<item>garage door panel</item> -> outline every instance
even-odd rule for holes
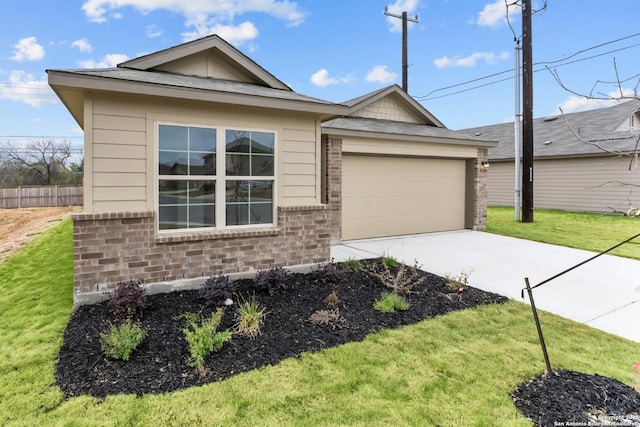
[[[466,164],[464,160],[388,157],[377,156],[344,155],[343,160],[343,239],[367,238],[460,229],[464,228]]]

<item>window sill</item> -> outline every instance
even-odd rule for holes
[[[186,242],[209,240],[230,239],[256,237],[273,236],[280,234],[280,228],[275,226],[269,227],[262,227],[238,229],[231,229],[191,232],[193,231],[186,231],[157,234],[154,241],[158,244]]]

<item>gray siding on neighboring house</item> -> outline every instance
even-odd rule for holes
[[[542,208],[592,212],[625,212],[632,206],[640,206],[640,170],[629,171],[629,159],[606,155],[598,157],[563,159],[534,160],[534,208]],[[488,173],[488,201],[489,205],[514,206],[515,194],[514,161],[492,161]]]

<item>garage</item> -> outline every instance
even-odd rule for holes
[[[457,159],[364,155],[351,155],[344,153],[342,168],[342,239],[347,240],[461,229],[465,228],[466,160]]]

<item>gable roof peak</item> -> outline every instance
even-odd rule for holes
[[[125,68],[143,71],[153,71],[157,68],[170,62],[175,61],[211,50],[215,50],[227,60],[250,75],[254,79],[264,85],[271,88],[292,91],[290,87],[281,81],[247,56],[234,47],[217,34],[207,36],[178,45],[123,62],[117,65],[118,68]]]

